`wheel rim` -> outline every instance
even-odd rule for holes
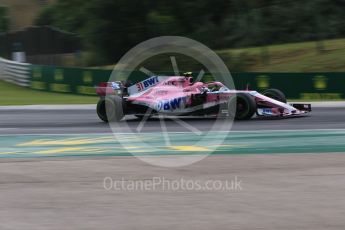
[[[116,110],[115,106],[116,106],[112,101],[108,101],[108,99],[105,103],[105,107],[106,115],[108,119],[108,121],[113,121],[116,115],[114,114],[116,114],[115,110]]]
[[[249,107],[245,100],[241,98],[239,98],[237,99],[236,110],[236,115],[237,113],[239,117],[240,115],[240,117],[247,112]]]

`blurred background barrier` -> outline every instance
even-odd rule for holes
[[[336,100],[345,99],[345,73],[339,72],[333,73],[259,73],[247,72],[249,73],[232,73],[236,89],[245,89],[248,87],[253,90],[262,91],[269,88],[277,88],[282,90],[289,99],[312,100]],[[113,70],[85,68],[56,67],[31,65],[31,88],[39,90],[86,95],[95,95],[95,86],[102,82],[108,82]],[[137,71],[132,71],[128,79],[121,73],[115,74],[117,80],[128,81],[133,84],[148,77],[143,72]],[[212,76],[206,73],[201,81],[207,82],[214,80]],[[174,73],[166,72],[156,72],[157,75],[170,76]],[[199,73],[193,73],[195,79]]]
[[[25,86],[37,90],[62,93],[85,95],[96,95],[95,88],[100,82],[108,82],[113,70],[106,69],[84,68],[61,67],[37,65],[15,62],[0,58],[0,79],[21,86]],[[302,73],[262,73],[248,72],[246,73],[233,73],[232,75],[236,89],[248,89],[262,91],[269,88],[277,88],[283,91],[289,99],[310,100],[338,100],[345,99],[345,73],[341,72],[332,73],[328,72]],[[129,73],[114,73],[117,80],[128,81],[131,85],[148,77],[145,73],[136,70]],[[215,80],[212,75],[206,73],[203,77],[202,81],[207,82]],[[156,72],[157,75],[166,76],[175,75],[171,72]],[[198,73],[192,73],[196,79]]]
[[[31,72],[30,67],[31,65],[26,63],[22,63],[11,61],[1,58],[0,59],[0,79],[20,86],[30,86],[30,78],[31,80],[30,73]]]
[[[239,89],[245,89],[248,83],[250,89],[257,90],[259,92],[269,88],[276,88],[283,91],[289,99],[312,100],[339,100],[345,98],[345,73],[337,72],[339,73],[320,72],[316,73],[234,73],[233,76],[236,88]]]
[[[53,92],[66,93],[78,94],[83,95],[96,95],[95,90],[95,86],[104,81],[108,81],[112,70],[95,69],[89,68],[79,68],[59,67],[36,65],[31,65],[31,88],[33,89]]]

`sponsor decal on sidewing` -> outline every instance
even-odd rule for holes
[[[135,93],[140,93],[153,86],[154,86],[160,82],[160,77],[156,76],[153,76],[143,81],[139,82],[132,86],[128,88],[128,91],[130,95],[137,94]]]
[[[273,112],[271,108],[262,108],[257,110],[258,114],[262,116],[267,115],[273,115]]]
[[[176,98],[167,100],[164,100],[157,102],[156,107],[157,111],[166,111],[173,110],[182,109],[185,107],[187,99],[185,98],[187,97],[180,97]]]

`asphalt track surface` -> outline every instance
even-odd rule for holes
[[[72,133],[76,134],[81,133],[110,133],[111,131],[108,124],[99,120],[94,109],[85,109],[81,110],[75,109],[63,110],[4,110],[0,112],[0,134],[68,134]],[[345,129],[345,108],[313,108],[313,112],[309,116],[279,119],[281,118],[255,118],[250,120],[234,122],[231,130],[238,131],[263,130],[299,130],[322,129]],[[181,118],[182,121],[196,128],[201,131],[209,131],[214,125],[215,119],[211,118]],[[158,118],[150,118],[143,126],[141,132],[161,132],[162,128]],[[166,118],[165,123],[169,132],[180,132],[191,131],[186,127],[177,123],[173,120]],[[133,116],[126,116],[126,120],[118,123],[119,126],[129,126],[131,130],[135,131],[141,122]]]
[[[0,229],[155,229],[314,229],[344,229],[345,223],[345,156],[344,152],[335,153],[323,152],[324,153],[256,154],[212,155],[192,165],[176,168],[169,168],[153,166],[133,157],[110,156],[88,157],[70,157],[0,158]],[[109,126],[99,121],[93,110],[1,110],[0,115],[0,133],[3,137],[10,134],[14,138],[32,134],[62,134],[70,134],[111,133]],[[238,131],[309,130],[345,130],[345,108],[315,108],[310,116],[287,119],[255,119],[248,121],[235,122],[233,130]],[[208,181],[239,182],[239,186],[228,190],[199,190],[195,188],[183,189],[181,180],[204,184]],[[147,189],[115,188],[108,190],[104,186],[104,178],[110,178],[114,181],[125,181],[127,185],[134,181],[151,184],[158,180],[167,182],[164,187],[160,184],[153,190],[151,185]],[[187,118],[182,120],[202,130],[209,130],[212,119],[191,119]],[[143,127],[142,132],[160,132],[161,128],[158,119],[150,119]],[[166,119],[167,131],[176,132],[184,132],[186,128],[176,125],[176,122]],[[130,117],[127,124],[134,129],[139,125],[140,121]],[[167,187],[176,181],[179,186],[176,190]]]

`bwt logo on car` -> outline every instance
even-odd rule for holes
[[[157,109],[158,111],[163,110],[173,110],[181,108],[181,105],[185,105],[186,103],[186,97],[181,97],[172,99],[168,100],[160,101],[157,103]]]
[[[138,91],[140,91],[145,90],[145,89],[158,83],[159,81],[158,76],[153,76],[155,77],[152,77],[144,81],[140,82],[136,84]]]

